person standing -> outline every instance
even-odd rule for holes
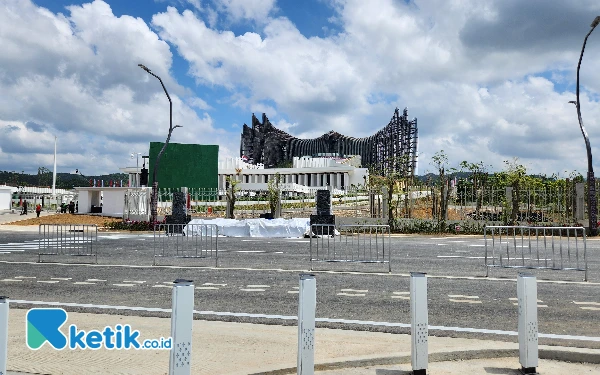
[[[41,204],[38,203],[36,206],[36,214],[39,219],[40,215],[42,208]]]
[[[23,210],[22,214],[27,215],[27,207],[28,205],[26,200],[23,200],[23,204],[22,206]]]

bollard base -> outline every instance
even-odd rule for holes
[[[419,370],[413,370],[413,375],[426,375],[426,369],[421,369]]]
[[[535,367],[522,367],[520,371],[521,371],[522,374],[538,374]]]

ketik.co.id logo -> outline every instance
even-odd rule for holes
[[[137,330],[132,330],[131,326],[127,324],[113,327],[107,326],[102,331],[96,330],[78,330],[76,325],[70,324],[67,337],[60,329],[67,321],[68,315],[65,310],[56,308],[37,308],[28,310],[26,321],[26,336],[27,346],[33,350],[40,349],[47,341],[54,349],[61,350],[67,347],[71,349],[98,349],[102,348],[111,349],[171,349],[172,342],[171,338],[150,339],[144,340],[141,344],[139,337],[141,333]]]

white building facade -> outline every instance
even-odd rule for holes
[[[237,187],[242,190],[267,190],[268,182],[279,173],[282,190],[296,192],[308,192],[325,188],[332,186],[334,193],[341,194],[349,189],[352,185],[357,186],[366,184],[368,177],[368,169],[360,167],[360,155],[342,159],[336,158],[315,158],[306,156],[304,157],[294,157],[292,168],[273,168],[265,169],[263,164],[252,165],[247,163],[241,158],[232,158],[219,163],[218,174],[218,187],[221,192],[227,187],[226,177],[231,177],[240,182]]]

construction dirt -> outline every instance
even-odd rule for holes
[[[25,226],[45,224],[83,224],[98,225],[98,227],[103,227],[106,222],[119,222],[123,220],[121,218],[107,217],[94,215],[64,214],[57,214],[44,216],[38,217],[40,218],[35,217],[35,213],[33,213],[31,218],[22,220],[22,215],[15,222],[5,223],[5,225],[12,225]]]

